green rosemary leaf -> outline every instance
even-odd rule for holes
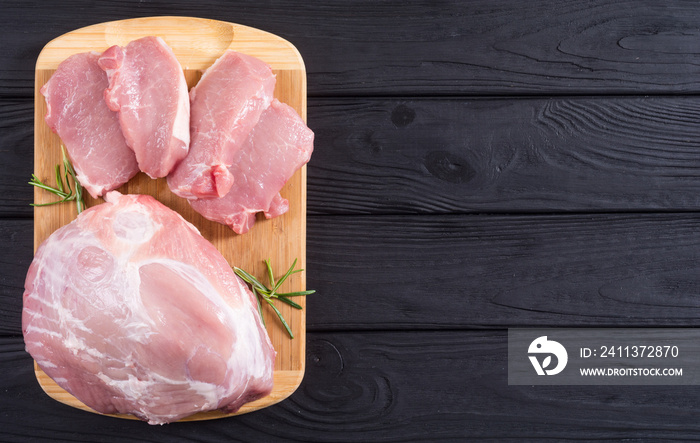
[[[252,284],[254,278],[249,274],[245,271],[240,268],[236,267],[233,267],[234,272],[242,279],[247,283]]]
[[[63,203],[66,201],[64,200],[59,200],[57,201],[39,204],[33,203],[29,204],[32,206],[37,207],[49,206],[57,204]]]
[[[266,259],[264,261],[272,290],[263,284],[253,275],[237,267],[232,267],[235,273],[243,280],[250,285],[258,303],[258,310],[262,320],[265,322],[262,311],[262,301],[265,301],[272,308],[279,319],[292,339],[295,337],[279,309],[274,305],[273,300],[278,300],[296,309],[303,309],[303,307],[287,297],[303,296],[315,293],[315,290],[307,290],[276,294],[276,291],[289,276],[303,271],[304,269],[294,270],[297,260],[295,259],[292,265],[283,276],[277,280],[275,279],[270,260]]]
[[[278,309],[268,298],[265,298],[265,300],[271,307],[275,312],[285,328],[289,335],[293,340],[294,336],[291,329]]]
[[[240,268],[234,267],[234,272],[247,283],[252,285],[257,288],[258,292],[262,294],[268,293],[271,291],[261,283],[253,276]]]
[[[36,181],[31,181],[28,183],[36,187],[46,190],[64,198],[66,197],[64,194],[54,188],[50,187],[51,186],[46,185],[37,179]],[[55,202],[58,203],[60,202]]]
[[[59,163],[55,167],[56,188],[44,183],[34,174],[29,182],[30,185],[43,189],[56,195],[62,200],[40,204],[32,203],[31,206],[46,206],[75,200],[78,214],[84,210],[85,206],[83,199],[83,189],[78,180],[75,171],[66,154],[65,149],[61,146],[63,161],[63,174]],[[73,185],[71,188],[71,180]]]
[[[316,292],[315,290],[307,290],[305,291],[298,291],[286,293],[278,293],[274,296],[286,298],[287,297],[304,296],[312,294]]]
[[[62,198],[62,200],[40,204],[31,203],[31,206],[47,206],[65,202],[69,200],[70,194],[66,194],[66,193],[43,183],[36,175],[32,174],[32,180],[27,183],[34,186],[48,191]]]
[[[297,261],[297,259],[295,259],[292,265],[282,278],[281,277],[273,287],[272,292],[271,290],[271,295],[273,295],[277,290],[292,273],[293,270],[296,265]]]
[[[76,201],[77,213],[80,214],[84,209],[83,188],[79,181],[78,181],[76,173],[67,155],[63,146],[61,144],[61,148],[63,157],[64,169],[66,172],[66,184],[70,191],[70,186],[68,176],[69,174],[71,176],[75,190],[74,200]]]
[[[275,285],[275,280],[272,268],[269,259],[265,259],[267,260],[264,260],[268,272],[268,276],[270,281],[270,284],[273,288]]]
[[[259,297],[258,296],[257,291],[255,287],[253,287],[252,290],[253,293],[257,302],[258,311],[262,321],[264,327],[266,328],[266,323],[263,314],[262,309],[262,305]]]
[[[63,185],[63,181],[61,175],[60,167],[57,163],[57,165],[55,165],[55,171],[56,181],[58,189],[61,193],[65,193],[65,189]]]
[[[293,307],[300,310],[303,309],[300,305],[293,301],[287,298],[283,297],[279,297],[278,295],[273,295],[275,296],[269,297],[276,299]]]

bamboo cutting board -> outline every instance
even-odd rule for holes
[[[35,174],[44,182],[55,186],[54,166],[61,161],[60,140],[45,123],[46,104],[40,90],[63,60],[76,53],[91,51],[101,52],[113,45],[125,45],[130,41],[146,36],[160,36],[172,48],[184,70],[189,88],[201,77],[201,71],[207,68],[228,48],[260,58],[271,66],[277,78],[275,97],[291,106],[306,120],[306,78],[303,60],[294,46],[278,36],[246,26],[213,20],[185,17],[151,17],[104,23],[82,28],[60,36],[47,44],[38,57],[35,74]],[[238,235],[226,226],[206,220],[191,209],[187,202],[171,193],[164,179],[153,180],[141,173],[119,189],[121,193],[149,194],[180,214],[199,229],[204,237],[211,241],[231,264],[247,270],[263,281],[267,281],[263,260],[270,258],[276,275],[281,275],[298,258],[297,268],[306,268],[306,169],[305,165],[287,183],[280,193],[290,201],[290,212],[272,220],[266,220],[259,214],[255,226],[245,235]],[[285,304],[278,304],[296,337],[291,340],[275,315],[268,309],[264,313],[269,335],[277,353],[274,375],[274,387],[271,395],[243,406],[236,414],[246,413],[269,406],[282,400],[295,391],[303,377],[305,365],[305,312],[293,309]],[[34,251],[55,230],[73,220],[77,215],[74,203],[34,208]],[[35,364],[35,372],[40,385],[49,396],[68,405],[95,412],[60,387]],[[283,292],[305,290],[305,272],[291,276],[282,288]],[[197,413],[184,420],[204,420],[234,415],[217,412]],[[35,187],[34,198],[36,204],[52,201],[56,196]],[[86,205],[90,207],[104,201],[86,196]],[[305,308],[304,296],[296,300]],[[129,415],[117,415],[126,418],[134,418]]]

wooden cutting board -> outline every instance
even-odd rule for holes
[[[48,80],[61,62],[72,54],[89,51],[101,52],[113,45],[125,45],[132,40],[147,36],[160,36],[173,50],[184,70],[189,88],[201,77],[201,71],[207,68],[228,48],[260,58],[271,66],[277,78],[275,97],[293,107],[306,121],[306,76],[303,60],[294,46],[278,36],[256,29],[232,23],[189,17],[150,17],[103,23],[79,29],[55,38],[43,48],[36,63],[35,80],[35,173],[43,182],[55,185],[54,166],[61,161],[59,137],[50,130],[44,120],[46,105],[40,89]],[[164,179],[152,180],[142,172],[118,190],[123,193],[150,194],[198,227],[204,237],[211,241],[231,264],[247,270],[263,281],[267,281],[263,260],[270,258],[276,275],[283,274],[296,258],[298,262],[297,268],[304,268],[306,261],[306,167],[302,167],[287,183],[280,193],[290,201],[290,212],[272,220],[266,220],[259,214],[255,226],[245,235],[237,235],[227,227],[207,220],[192,210],[187,202],[171,193]],[[237,414],[258,410],[283,400],[296,390],[303,377],[305,365],[305,313],[281,303],[279,308],[296,336],[291,340],[268,306],[264,314],[269,334],[277,354],[274,375],[274,388],[271,395],[243,406]],[[55,230],[73,220],[77,215],[74,203],[34,208],[34,251]],[[47,394],[60,402],[89,411],[95,412],[60,387],[35,364],[37,380]],[[305,273],[297,273],[282,288],[283,292],[305,290]],[[52,202],[56,196],[35,187],[34,203]],[[234,414],[209,412],[197,414],[184,420],[198,420],[218,418]],[[103,203],[88,196],[85,201],[88,207]],[[296,300],[305,308],[304,296]],[[117,415],[126,418],[134,418],[129,415]]]

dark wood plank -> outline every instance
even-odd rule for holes
[[[612,211],[684,211],[700,209],[700,99],[696,97],[592,98],[466,100],[310,99],[309,124],[317,132],[316,148],[308,169],[308,206],[310,214],[378,214],[503,212]],[[33,108],[29,100],[6,100],[0,104],[0,196],[0,216],[32,216],[32,188],[26,184],[32,171]]]
[[[32,216],[33,210],[30,204],[33,200],[33,188],[28,184],[33,170],[33,135],[34,131],[33,120],[33,104],[31,100],[24,99],[20,100],[0,100],[0,216]]]
[[[689,438],[699,432],[696,419],[698,387],[679,386],[667,389],[654,387],[536,387],[507,385],[507,338],[505,332],[493,331],[486,332],[467,331],[463,332],[425,332],[345,334],[310,334],[305,382],[290,400],[271,412],[281,419],[293,420],[299,432],[291,434],[301,439],[312,430],[319,441],[342,434],[344,439],[409,441],[463,441],[468,438],[535,440],[583,439],[588,441],[605,438]]]
[[[700,214],[650,214],[606,215],[582,214],[551,216],[464,216],[310,217],[308,232],[308,286],[319,291],[308,298],[307,322],[310,330],[449,328],[566,325],[574,326],[631,325],[644,326],[697,325],[700,314]]]
[[[4,40],[0,50],[0,95],[29,96],[33,93],[33,66],[39,51],[49,40],[73,29],[105,21],[155,15],[178,15],[201,16],[258,27],[286,38],[297,46],[305,60],[309,75],[309,93],[313,96],[326,95],[507,94],[594,93],[697,93],[700,89],[700,55],[698,51],[700,8],[695,2],[642,0],[632,4],[599,0],[586,2],[549,0],[523,1],[419,2],[334,1],[301,3],[293,1],[249,3],[202,0],[195,3],[183,0],[145,2],[136,0],[87,2],[75,0],[31,2],[11,0],[3,2],[0,25],[4,31]]]
[[[598,98],[463,100],[310,100],[309,121],[317,135],[313,157],[309,167],[308,206],[311,214],[361,214],[511,212],[700,210],[700,100],[696,97]]]
[[[0,331],[0,335],[17,335],[21,334],[22,295],[24,290],[24,280],[33,255],[33,224],[31,220],[0,220]]]
[[[179,423],[156,427],[137,422],[98,416],[59,404],[42,393],[33,375],[31,358],[23,351],[22,338],[0,338],[0,388],[4,394],[0,398],[0,422],[4,441],[53,440],[87,440],[111,442],[142,441],[160,442],[203,441],[427,441],[462,440],[466,438],[511,439],[631,439],[652,438],[657,440],[694,439],[700,431],[698,397],[700,388],[684,386],[507,386],[507,337],[504,331],[454,331],[449,332],[361,333],[309,333],[308,338],[307,370],[301,386],[291,397],[282,403],[258,412],[228,419],[194,423]]]
[[[552,216],[383,216],[309,217],[307,244],[307,286],[319,292],[308,297],[307,330],[358,330],[500,328],[515,326],[696,326],[700,315],[700,260],[700,214],[599,215],[584,214]],[[0,243],[7,246],[0,250],[0,302],[3,307],[0,334],[20,334],[21,296],[26,270],[31,259],[32,231],[30,221],[4,221],[0,221]]]

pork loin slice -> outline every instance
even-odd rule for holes
[[[258,121],[261,114],[272,102],[275,83],[275,78],[270,67],[262,61],[254,57],[228,50],[211,66],[205,72],[195,87],[190,92],[191,115],[190,128],[191,141],[188,155],[168,177],[168,183],[172,192],[181,197],[189,199],[209,197],[224,197],[234,181],[228,170],[236,153],[243,145],[249,133]]]
[[[38,249],[26,277],[22,326],[27,350],[46,373],[62,387],[87,405],[101,413],[129,413],[155,424],[171,422],[200,411],[219,409],[232,413],[245,403],[269,394],[272,388],[275,352],[260,319],[255,298],[213,245],[179,215],[149,196],[120,194],[113,190],[106,195],[106,203],[85,210],[71,223],[57,230]]]
[[[233,178],[233,184],[229,192],[221,198],[198,199],[189,201],[192,207],[206,218],[230,226],[238,235],[247,232],[255,222],[256,213],[263,212],[268,219],[286,213],[289,207],[288,201],[280,196],[279,192],[289,178],[310,159],[313,149],[314,134],[292,108],[275,99],[263,113],[242,148],[235,157],[232,165],[228,168]]]
[[[99,65],[106,72],[109,79],[109,87],[105,92],[104,97],[110,109],[118,112],[120,124],[128,145],[134,150],[140,169],[152,178],[164,177],[187,155],[190,140],[189,129],[190,108],[186,82],[182,69],[171,48],[159,37],[145,37],[131,42],[125,47],[113,46],[106,50],[99,59]]]
[[[139,171],[134,153],[127,145],[121,130],[117,114],[108,108],[104,100],[104,91],[108,86],[107,76],[98,65],[99,53],[88,52],[73,55],[61,63],[53,75],[40,91],[45,98],[47,107],[46,122],[51,129],[58,134],[64,144],[82,186],[95,198],[124,184]]]

